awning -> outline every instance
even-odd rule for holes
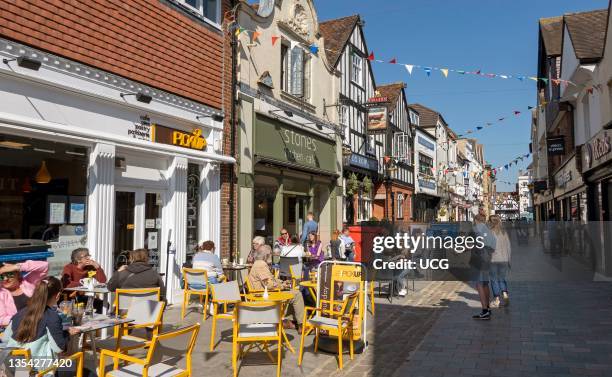
[[[282,161],[275,159],[267,157],[255,155],[255,159],[256,163],[264,164],[268,164],[283,168],[287,168],[306,172],[318,175],[323,175],[328,176],[333,178],[337,178],[340,176],[337,173],[315,168],[302,165],[285,161]]]

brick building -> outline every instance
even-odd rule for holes
[[[0,238],[34,238],[49,242],[55,255],[50,259],[52,272],[56,272],[69,261],[70,251],[85,245],[110,275],[122,251],[145,247],[149,250],[151,261],[163,272],[169,259],[171,281],[169,299],[178,285],[178,271],[199,240],[212,239],[218,244],[217,252],[226,256],[230,249],[231,218],[230,183],[233,176],[231,121],[232,50],[227,26],[232,17],[224,17],[232,5],[230,0],[136,0],[128,2],[105,0],[79,2],[25,0],[0,2],[0,83],[0,200],[7,204],[0,212]]]

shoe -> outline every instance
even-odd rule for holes
[[[493,308],[499,308],[501,303],[500,299],[499,297],[495,297],[493,301],[490,303],[490,307]]]
[[[491,311],[488,309],[484,310],[482,310],[481,313],[472,316],[473,319],[486,320],[490,320],[491,318]]]
[[[302,332],[302,325],[298,324],[296,324],[295,327],[296,332],[299,334],[303,333]]]
[[[405,289],[401,289],[398,293],[399,296],[404,297],[407,295],[407,290]]]
[[[509,305],[509,297],[508,293],[504,291],[503,293],[502,291],[502,297],[504,301],[504,305]]]

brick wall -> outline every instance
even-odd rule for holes
[[[0,36],[20,42],[170,92],[201,102],[217,108],[222,108],[222,90],[221,77],[223,49],[223,33],[205,25],[203,21],[196,21],[161,0],[90,0],[86,1],[48,0],[2,0],[0,4]],[[229,0],[225,0],[224,8],[228,10]]]

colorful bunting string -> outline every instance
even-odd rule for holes
[[[372,50],[367,58],[370,61],[380,63],[399,65],[403,65],[411,76],[414,72],[414,68],[421,69],[430,77],[433,71],[440,71],[445,78],[448,78],[450,72],[462,75],[475,75],[488,78],[498,78],[506,80],[511,79],[515,79],[522,81],[529,79],[537,82],[541,81],[548,84],[549,78],[524,75],[518,75],[491,73],[485,73],[480,70],[467,70],[453,69],[446,67],[424,66],[412,64],[399,63],[395,57],[387,60],[376,59],[374,52]],[[246,33],[250,35],[253,42],[257,41],[259,36],[261,36],[261,32],[246,29],[235,23],[230,28],[234,28],[236,37],[240,37],[241,34]],[[568,80],[555,79],[552,82],[556,85],[577,85]],[[309,50],[315,55],[322,49],[318,46],[310,45]],[[271,42],[273,47],[281,37],[274,34],[271,38]],[[342,52],[336,50],[325,48],[324,50],[332,52]]]

